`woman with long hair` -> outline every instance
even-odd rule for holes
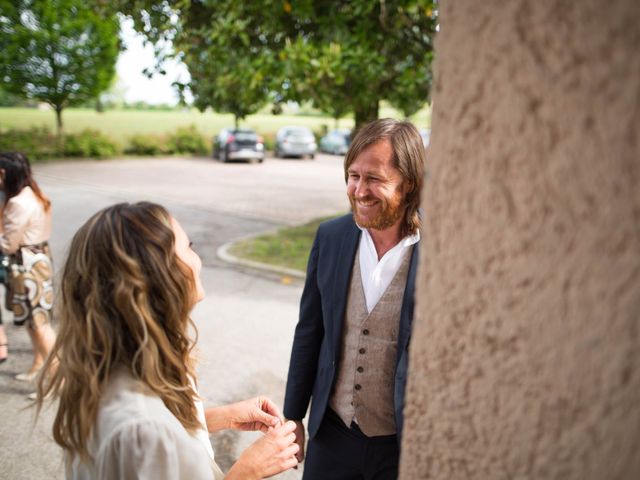
[[[53,267],[48,243],[51,233],[51,203],[41,190],[33,177],[28,159],[24,154],[16,152],[0,152],[0,181],[5,200],[0,238],[0,250],[10,258],[9,275],[9,307],[13,312],[15,325],[26,325],[33,347],[34,355],[32,364],[28,371],[17,375],[16,380],[29,381],[33,380],[43,364],[51,349],[55,339],[55,334],[50,322],[53,303]],[[7,344],[4,328],[0,332],[0,344]]]
[[[62,273],[59,304],[59,334],[47,363],[57,365],[50,375],[39,378],[37,406],[39,411],[46,398],[59,399],[53,430],[54,440],[64,449],[67,477],[75,479],[149,478],[156,479],[221,479],[223,475],[216,464],[207,433],[226,428],[262,431],[266,434],[246,449],[224,478],[247,480],[265,478],[296,465],[293,422],[285,422],[275,404],[263,397],[221,407],[204,409],[197,393],[193,352],[196,330],[189,316],[193,306],[205,296],[200,279],[201,262],[180,225],[162,206],[143,202],[134,204],[122,203],[102,210],[89,219],[73,237]]]

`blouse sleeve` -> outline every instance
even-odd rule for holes
[[[214,476],[212,467],[206,456],[200,455],[205,452],[193,451],[193,445],[188,444],[166,425],[159,422],[148,421],[131,423],[119,429],[102,449],[95,460],[99,479],[129,479],[170,480],[177,479],[212,480]]]
[[[29,220],[30,213],[21,203],[10,200],[7,204],[3,214],[3,231],[0,235],[0,248],[4,254],[14,254],[18,249],[24,236]]]

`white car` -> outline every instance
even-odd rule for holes
[[[283,127],[277,132],[274,150],[275,157],[301,157],[308,156],[312,159],[314,158],[317,150],[317,146],[315,137],[312,131],[308,127],[292,126]]]

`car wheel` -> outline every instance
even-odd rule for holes
[[[310,158],[311,160],[315,159],[315,154],[310,154]]]
[[[227,159],[228,155],[226,149],[220,152],[220,158],[221,162],[226,163],[228,158]]]

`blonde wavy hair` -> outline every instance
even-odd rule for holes
[[[194,402],[195,392],[190,379],[195,379],[192,352],[198,334],[190,317],[190,311],[196,301],[195,281],[191,269],[176,256],[174,234],[169,213],[157,204],[142,202],[134,204],[121,203],[102,210],[89,219],[74,236],[62,274],[59,307],[59,329],[56,342],[43,370],[53,372],[49,377],[42,375],[38,383],[37,412],[41,410],[45,398],[59,398],[59,405],[53,427],[54,440],[69,453],[89,460],[87,444],[96,422],[100,399],[105,386],[116,369],[125,369],[157,395],[187,430],[192,431],[200,427]],[[188,337],[191,330],[195,338]]]

